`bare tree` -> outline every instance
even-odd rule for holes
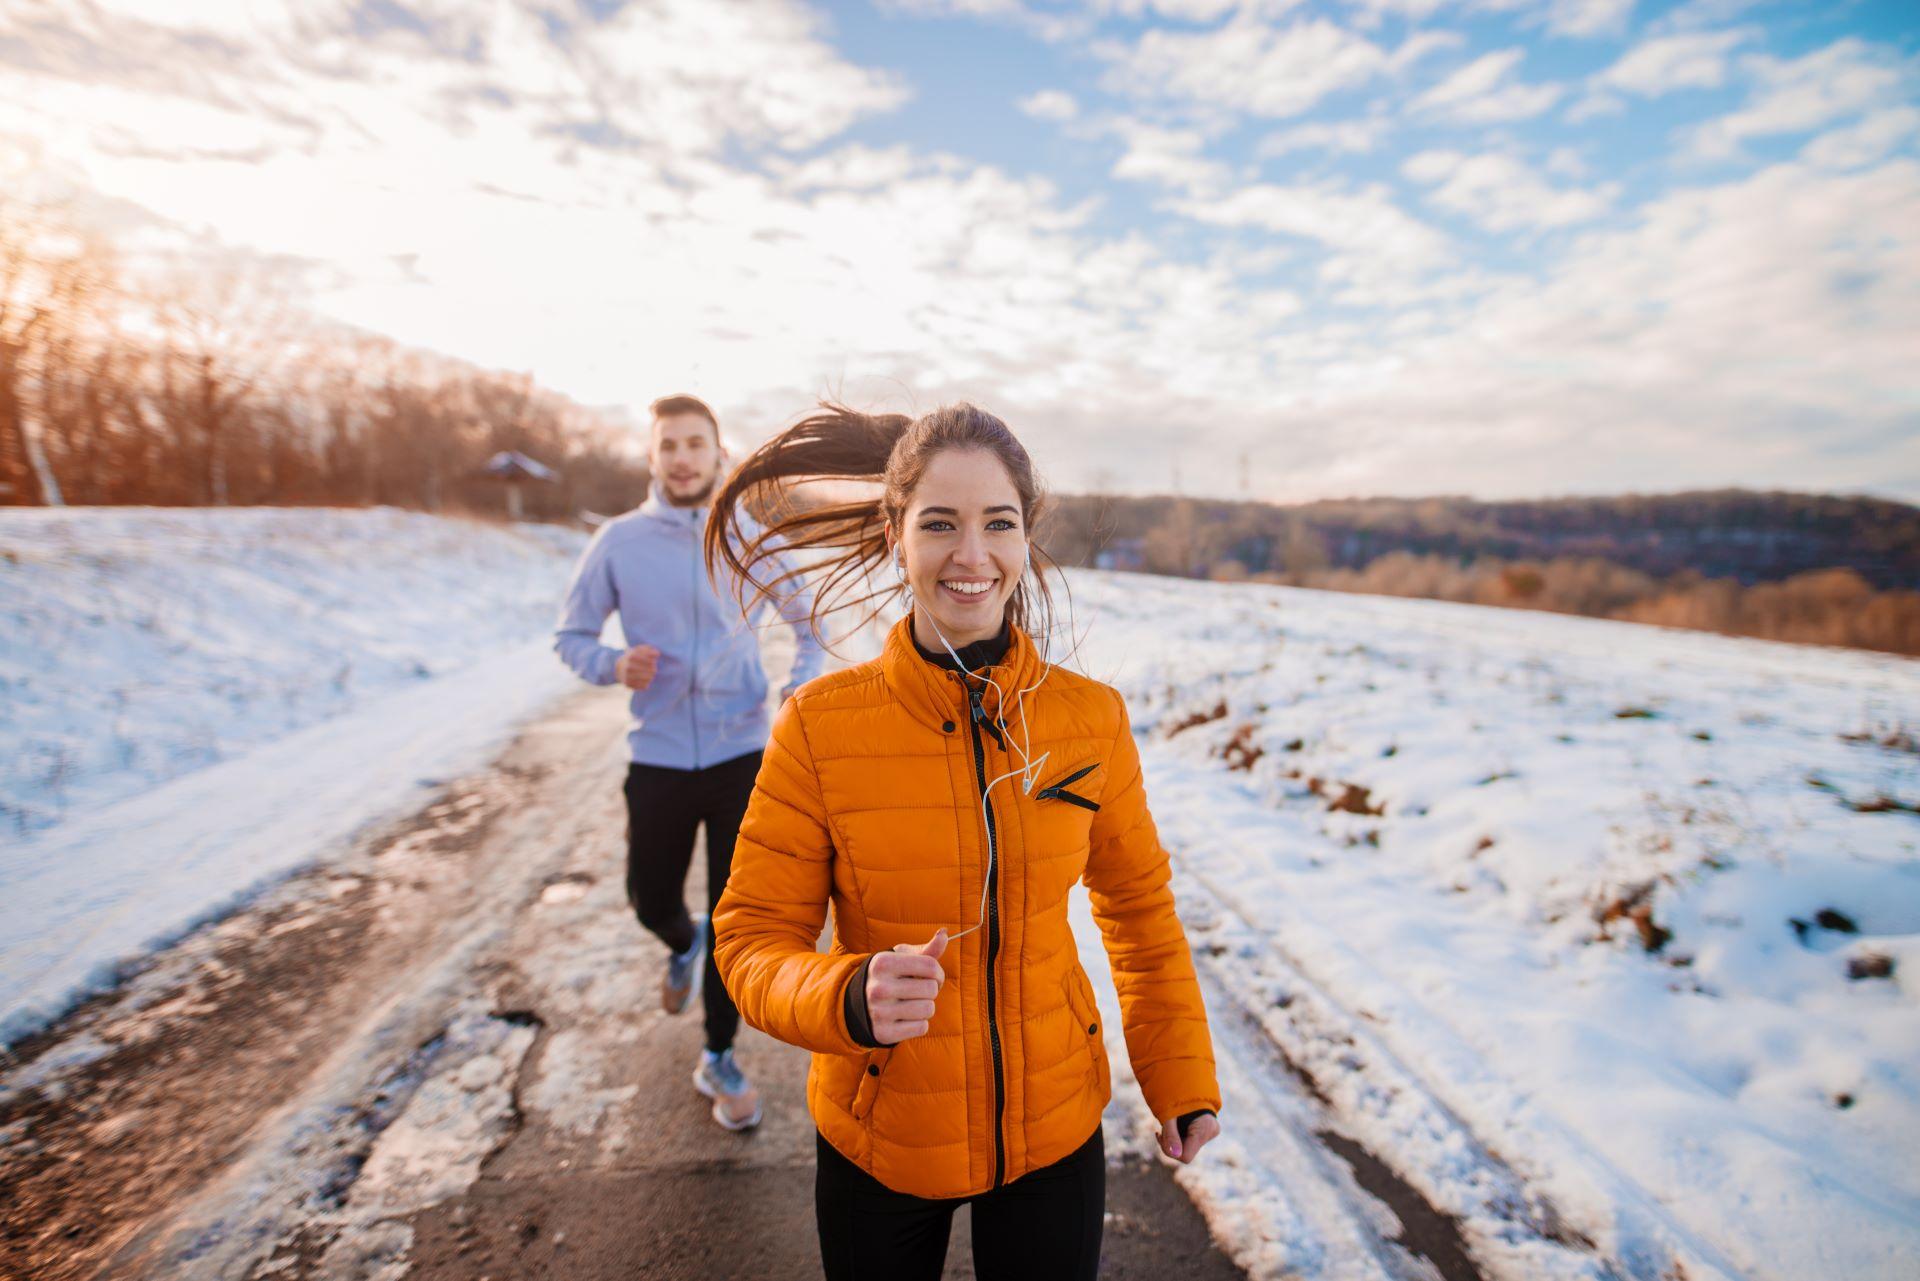
[[[247,400],[271,373],[288,346],[288,314],[284,302],[267,291],[267,277],[230,269],[178,277],[157,299],[155,313],[163,335],[161,383],[164,412],[173,427],[193,443],[200,501],[217,507],[230,504],[230,468],[248,422]]]
[[[0,501],[62,506],[63,494],[47,454],[45,435],[47,407],[54,398],[63,362],[70,360],[90,312],[96,308],[106,283],[106,258],[99,248],[68,230],[53,209],[16,200],[0,202]]]

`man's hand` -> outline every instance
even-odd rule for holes
[[[890,952],[876,953],[868,966],[866,989],[869,1020],[874,1037],[883,1045],[892,1045],[927,1033],[945,975],[939,960],[948,942],[947,931],[942,927],[926,945],[899,944]]]
[[[624,652],[616,662],[615,672],[617,680],[625,686],[636,691],[648,689],[657,671],[660,650],[652,646],[641,644],[633,646]]]
[[[1162,1120],[1158,1138],[1161,1149],[1167,1155],[1183,1164],[1190,1164],[1205,1144],[1220,1134],[1220,1127],[1217,1117],[1212,1114],[1205,1114],[1195,1118],[1189,1127],[1184,1142],[1179,1135],[1177,1118],[1170,1117]]]

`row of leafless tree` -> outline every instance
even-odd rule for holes
[[[503,498],[483,464],[499,450],[517,450],[558,470],[559,481],[526,487],[525,511],[548,518],[625,509],[645,493],[645,467],[631,437],[604,417],[537,386],[530,377],[486,370],[317,322],[285,306],[268,277],[213,273],[159,277],[132,272],[45,206],[10,204],[0,195],[0,504],[394,504],[429,510],[499,510]]]
[[[1876,589],[1851,567],[1808,571],[1780,581],[1746,585],[1730,578],[1705,578],[1692,570],[1662,578],[1596,558],[1560,558],[1542,562],[1508,561],[1487,556],[1464,565],[1447,557],[1392,551],[1360,569],[1320,568],[1294,573],[1259,573],[1257,579],[1325,589],[1553,611],[1798,643],[1835,645],[1920,656],[1920,592]],[[1227,561],[1215,567],[1212,577],[1228,580],[1248,577],[1239,565]]]
[[[1861,495],[1734,489],[1493,501],[1456,497],[1346,499],[1287,505],[1160,496],[1114,497],[1068,496],[1059,502],[1048,532],[1049,547],[1073,561],[1100,557],[1165,574],[1202,575],[1231,560],[1249,574],[1363,568],[1387,553],[1405,552],[1466,564],[1491,557],[1503,562],[1593,558],[1662,578],[1689,570],[1748,583],[1779,581],[1810,570],[1847,566],[1877,588],[1920,588],[1920,508],[1897,500]]]
[[[1061,563],[1098,565],[1178,576],[1274,582],[1327,589],[1556,611],[1803,643],[1822,643],[1920,656],[1920,510],[1897,501],[1860,496],[1722,490],[1671,494],[1491,502],[1454,498],[1337,500],[1287,506],[1163,496],[1065,496],[1056,503],[1042,534],[1043,545]]]

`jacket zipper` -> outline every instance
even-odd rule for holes
[[[981,790],[989,854],[986,977],[986,1009],[990,1035],[994,1081],[994,1164],[993,1187],[1001,1186],[1004,1176],[1004,1148],[1003,1137],[1005,1102],[1004,1073],[1000,1036],[995,1016],[996,1006],[995,964],[1000,940],[997,887],[999,870],[996,825],[987,789],[984,746],[980,731],[985,717],[978,689],[970,689],[971,731],[977,782]]]
[[[1099,766],[1096,761],[1045,787],[1035,794],[1036,801],[1056,798],[1093,811],[1098,811],[1099,807],[1098,803],[1067,790],[1067,785],[1090,773]]]

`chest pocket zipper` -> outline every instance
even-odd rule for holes
[[[1099,804],[1088,798],[1067,790],[1067,785],[1077,781],[1099,767],[1100,762],[1096,761],[1087,765],[1052,784],[1041,788],[1035,795],[1035,800],[1059,799],[1096,813],[1100,808]]]

